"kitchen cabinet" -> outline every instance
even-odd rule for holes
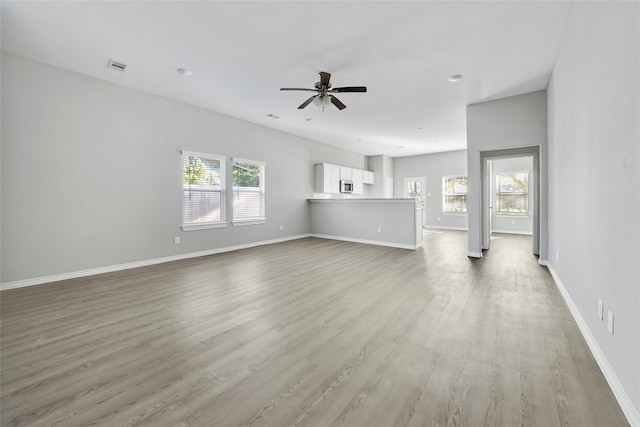
[[[340,191],[341,167],[331,164],[324,163],[315,165],[315,193],[339,193]]]
[[[340,167],[340,178],[341,180],[345,180],[352,181],[352,169],[347,167]]]
[[[353,190],[352,194],[359,195],[364,195],[364,184],[373,184],[374,180],[374,174],[373,172],[350,168],[327,163],[315,164],[315,193],[326,193],[333,194],[340,193],[340,180],[353,181]]]
[[[366,184],[374,184],[374,172],[368,171],[363,171],[363,183]]]
[[[353,193],[354,194],[359,195],[364,194],[363,178],[364,172],[365,171],[353,169],[352,171]]]

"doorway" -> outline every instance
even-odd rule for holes
[[[493,165],[494,160],[522,157],[531,157],[533,160],[533,166],[531,170],[531,175],[528,179],[528,191],[532,193],[531,201],[533,206],[528,207],[528,213],[532,219],[532,228],[533,238],[532,251],[534,255],[540,256],[540,169],[539,146],[509,149],[486,151],[480,153],[481,174],[482,178],[481,195],[481,232],[482,250],[490,250],[493,212],[496,207],[494,204],[495,196],[492,192],[494,176]]]
[[[403,198],[413,198],[417,200],[417,209],[421,211],[422,227],[426,227],[426,206],[425,202],[426,190],[426,177],[405,177],[403,184]]]

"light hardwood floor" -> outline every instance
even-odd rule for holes
[[[484,426],[619,426],[628,424],[547,270],[530,253],[530,237],[497,235],[483,260],[468,260],[466,232],[426,232],[424,249],[413,251],[310,238],[224,254],[1,292],[1,426],[149,425],[154,426]]]

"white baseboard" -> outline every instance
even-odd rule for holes
[[[473,252],[469,251],[467,255],[468,257],[475,258],[482,258],[483,256],[482,252]]]
[[[494,233],[507,234],[524,235],[528,235],[532,236],[533,234],[532,232],[526,231],[508,230],[504,230],[492,229],[491,232]]]
[[[463,231],[467,231],[469,230],[465,227],[457,227],[441,226],[437,226],[427,225],[427,226],[423,228],[430,229],[448,230]]]
[[[594,336],[590,330],[580,312],[553,267],[548,264],[548,268],[557,286],[592,353],[620,406],[632,427],[640,427],[640,413],[638,409],[634,407],[633,403],[622,386],[615,373],[612,367],[608,361]]]
[[[548,260],[540,258],[538,260],[538,264],[542,266],[547,266],[549,265]]]
[[[311,237],[352,242],[382,246],[413,250],[414,250],[423,245],[412,245],[397,243],[390,242],[369,240],[365,239],[353,238],[346,237],[320,234],[311,234]]]
[[[311,234],[302,234],[282,238],[263,241],[254,242],[238,245],[176,255],[165,257],[134,262],[116,265],[102,267],[41,277],[10,282],[0,284],[0,291],[36,285],[70,279],[129,269],[180,260],[210,255],[277,243],[304,238],[311,237]]]

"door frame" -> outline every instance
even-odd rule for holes
[[[482,182],[481,189],[481,208],[480,212],[481,220],[481,235],[482,249],[490,249],[490,244],[491,230],[490,226],[491,186],[491,177],[489,176],[489,161],[502,158],[519,157],[524,157],[533,156],[532,178],[530,184],[530,191],[533,191],[533,207],[532,211],[533,219],[533,255],[540,256],[540,182],[541,178],[540,163],[540,146],[530,146],[517,148],[485,151],[480,151],[480,161]]]

